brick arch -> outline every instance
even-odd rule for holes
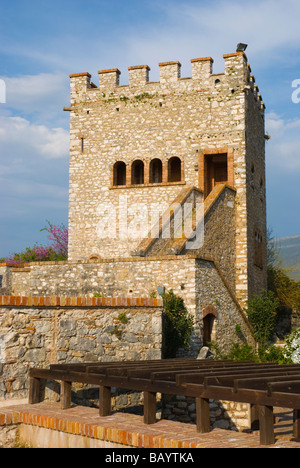
[[[216,319],[218,315],[218,313],[217,309],[213,306],[211,305],[207,305],[202,311],[202,317],[203,319],[209,315],[213,315]]]
[[[180,157],[174,156],[175,157],[171,157],[168,161],[168,182],[179,182],[183,180],[183,163]]]
[[[145,165],[143,161],[138,159],[138,160],[133,161],[132,165],[131,166],[131,184],[134,185],[143,185],[145,181]]]
[[[157,158],[150,160],[149,171],[149,182],[152,183],[161,183],[163,180],[163,165],[161,159]]]
[[[118,161],[114,164],[113,168],[113,172],[112,177],[113,186],[122,186],[126,185],[126,174],[127,170],[126,163],[123,161]]]

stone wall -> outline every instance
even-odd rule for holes
[[[9,294],[11,293],[11,280],[12,268],[10,268],[5,264],[0,264],[0,295]]]
[[[225,350],[231,348],[232,341],[238,340],[236,333],[236,325],[240,325],[244,337],[250,344],[254,344],[251,328],[243,311],[236,300],[233,290],[227,282],[224,274],[213,261],[201,258],[196,255],[173,256],[169,255],[164,257],[150,257],[142,258],[136,257],[101,260],[95,263],[50,262],[26,264],[24,268],[13,269],[12,278],[12,291],[15,296],[75,296],[80,295],[91,297],[96,293],[113,297],[115,301],[119,297],[150,297],[156,294],[157,287],[161,286],[168,290],[172,289],[175,294],[182,297],[189,312],[194,316],[195,324],[195,331],[192,342],[192,354],[197,356],[203,343],[203,312],[209,305],[215,308],[215,314],[213,328],[213,338],[218,341],[220,348]]]
[[[50,297],[28,297],[0,296],[0,400],[7,400],[27,398],[29,385],[28,374],[29,367],[47,368],[50,364],[79,362],[160,359],[162,343],[162,305],[155,299],[132,299],[92,298],[88,299],[79,297],[70,298]]]
[[[223,186],[223,190],[220,185],[220,190],[210,204],[209,196],[205,201],[204,234],[205,241],[203,247],[196,252],[204,257],[213,259],[220,269],[226,278],[227,283],[233,292],[235,292],[236,280],[236,247],[235,243],[236,231],[235,206],[235,190],[229,187]],[[193,251],[185,251],[185,253],[193,253]]]
[[[258,103],[251,99],[251,95],[247,95],[246,108],[246,125],[247,131],[246,135],[247,167],[247,223],[248,247],[247,251],[248,261],[248,293],[249,297],[260,293],[261,289],[267,289],[267,234],[266,211],[266,181],[265,158],[265,144],[264,140],[265,132],[265,124],[264,113],[257,112],[257,105],[262,102],[258,87],[254,83],[254,77],[251,77],[251,86],[253,86],[253,91],[258,100]],[[261,238],[261,246],[256,245],[255,235],[257,231]],[[257,247],[261,250],[260,255],[261,259],[257,262],[255,256],[255,251]]]

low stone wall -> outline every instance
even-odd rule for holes
[[[50,364],[61,363],[160,359],[162,346],[162,303],[155,299],[125,298],[106,298],[26,297],[0,296],[0,401],[27,398],[29,385],[28,372],[30,367],[47,368]],[[132,404],[133,400],[124,395],[123,399]]]
[[[228,429],[235,431],[239,431],[251,428],[251,409],[249,404],[245,403],[244,404],[230,401],[218,401],[210,400],[210,415],[212,428]],[[163,405],[163,411],[162,415],[164,419],[196,424],[196,403],[194,398],[182,396],[165,396],[164,394],[162,403]]]

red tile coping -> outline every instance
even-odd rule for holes
[[[147,65],[139,65],[135,66],[132,66],[128,67],[128,69],[129,71],[137,69],[146,69],[150,71],[150,67]]]
[[[224,54],[223,57],[225,59],[233,57],[242,56],[247,60],[247,56],[246,56],[245,52],[240,51],[242,52],[237,52],[228,54]]]
[[[84,73],[80,73],[70,74],[69,77],[72,78],[77,77],[86,76],[90,78],[91,78],[91,75],[87,72],[82,72]]]
[[[177,65],[181,66],[181,63],[178,61],[171,61],[167,62],[163,62],[159,63],[159,67],[167,66],[172,65]]]
[[[191,63],[206,61],[209,61],[213,63],[215,61],[210,57],[202,57],[204,58],[199,58],[191,59]]]
[[[32,296],[28,297],[16,296],[0,296],[0,306],[40,307],[84,307],[130,307],[153,308],[158,308],[162,307],[163,303],[162,299],[142,297],[74,297],[52,296]]]
[[[61,410],[59,404],[47,402],[34,405],[23,405],[13,406],[12,400],[12,407],[0,408],[0,426],[6,426],[22,424],[34,426],[99,440],[130,447],[143,448],[185,449],[194,448],[261,448],[258,432],[250,433],[237,432],[221,429],[213,429],[210,433],[204,434],[197,433],[195,424],[185,423],[167,420],[161,420],[152,425],[145,425],[142,416],[125,413],[115,413],[108,417],[100,417],[97,409],[79,406],[73,407],[67,410]],[[299,448],[299,442],[293,440],[292,433],[283,439],[280,434],[281,428],[279,427],[279,435],[275,429],[276,443],[268,448]]]
[[[99,69],[98,74],[105,74],[112,73],[116,73],[120,75],[121,75],[121,71],[119,69],[115,68],[114,69],[110,69],[100,70]]]

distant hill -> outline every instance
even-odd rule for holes
[[[300,235],[295,236],[286,237],[278,238],[274,239],[275,246],[278,251],[278,259],[281,263],[284,268],[288,268],[288,273],[290,277],[300,282]]]

